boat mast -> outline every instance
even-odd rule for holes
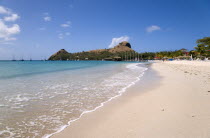
[[[16,61],[15,58],[14,54],[12,60],[12,61]]]

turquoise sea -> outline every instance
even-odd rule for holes
[[[48,137],[53,134],[62,130],[72,122],[80,118],[84,113],[91,112],[102,106],[105,103],[116,97],[120,96],[126,89],[140,80],[147,68],[142,63],[132,62],[122,62],[100,61],[0,61],[0,137],[6,138],[7,137],[19,137],[24,138],[29,137],[33,137],[37,138],[42,137]]]

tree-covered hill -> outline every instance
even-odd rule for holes
[[[79,52],[75,53],[70,53],[63,49],[60,50],[54,54],[48,59],[51,60],[113,60],[117,61],[126,60],[126,61],[133,60],[144,60],[161,59],[166,58],[171,59],[169,58],[176,59],[184,59],[197,58],[201,59],[210,58],[210,37],[205,37],[196,41],[197,45],[198,46],[194,47],[194,50],[188,51],[188,50],[183,48],[183,49],[172,51],[149,52],[139,53],[135,52],[131,47],[130,43],[129,43],[125,41],[120,43],[116,46],[113,48],[107,49],[103,49]]]

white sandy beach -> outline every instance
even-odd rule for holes
[[[108,103],[103,107],[94,112],[86,114],[72,124],[63,131],[52,136],[56,138],[140,138],[138,137],[147,138],[206,138],[210,137],[210,62],[182,61],[174,61],[170,62],[152,63],[151,68],[158,73],[157,74],[161,79],[153,85],[143,86],[146,88],[142,88],[142,82],[140,81],[135,85],[128,89],[124,95]]]

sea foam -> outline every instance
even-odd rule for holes
[[[0,118],[0,137],[49,137],[61,131],[75,121],[81,118],[84,114],[95,111],[106,103],[122,95],[126,90],[128,88],[140,80],[147,68],[139,63],[102,62],[94,62],[86,63],[84,64],[89,64],[90,68],[87,68],[75,70],[67,70],[56,72],[51,72],[44,74],[29,76],[15,78],[11,78],[6,80],[0,80],[1,85],[0,88],[0,105],[5,105],[0,107],[0,112],[2,112],[2,116]],[[84,62],[75,62],[77,67]],[[64,66],[69,66],[67,61]]]

